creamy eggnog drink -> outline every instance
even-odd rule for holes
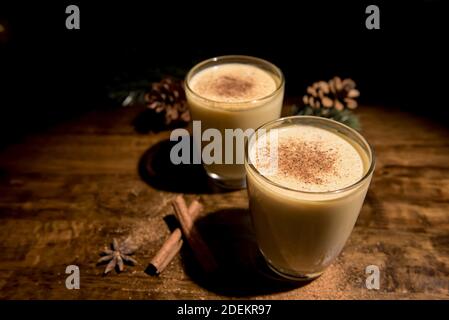
[[[208,60],[197,65],[188,74],[186,80],[186,93],[193,120],[200,120],[202,133],[209,129],[217,129],[223,140],[219,142],[222,147],[221,162],[207,163],[203,160],[208,175],[219,185],[229,188],[243,188],[245,184],[244,153],[244,141],[242,133],[249,129],[255,129],[264,123],[280,117],[284,90],[284,79],[280,70],[269,62],[257,58],[242,56],[225,56]],[[234,131],[239,138],[231,138],[231,148],[225,147],[226,129],[242,129],[241,133]],[[203,147],[208,143],[203,143]]]
[[[260,250],[273,270],[286,277],[294,279],[309,279],[320,275],[324,270],[340,253],[354,226],[364,200],[374,168],[374,156],[371,148],[364,138],[354,130],[334,121],[317,117],[298,116],[279,119],[263,126],[249,139],[245,164],[251,213]]]

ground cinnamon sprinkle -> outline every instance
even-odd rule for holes
[[[337,159],[337,153],[332,149],[324,149],[321,144],[301,141],[296,139],[289,138],[285,138],[279,140],[279,150],[278,167],[279,173],[285,176],[293,177],[306,183],[315,184],[323,184],[325,175],[335,174],[334,166]]]
[[[289,137],[287,138],[280,138],[278,144],[278,167],[277,175],[296,179],[308,184],[326,184],[326,177],[337,175],[335,165],[338,159],[337,150],[326,148],[321,144],[316,142],[308,142]],[[266,158],[269,154],[270,147],[269,145],[261,150],[259,149],[256,159],[258,166],[268,165]],[[260,158],[265,158],[264,162]]]
[[[254,86],[254,83],[245,79],[232,76],[222,76],[215,81],[212,85],[214,91],[221,96],[236,97],[245,96],[250,89]]]

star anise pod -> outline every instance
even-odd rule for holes
[[[191,118],[187,102],[184,88],[182,80],[167,77],[158,82],[152,83],[151,88],[145,95],[144,99],[148,109],[152,110],[156,114],[163,116],[163,121],[166,126],[174,124],[180,124],[189,122]]]
[[[96,262],[100,264],[108,262],[103,274],[107,274],[115,268],[117,268],[120,272],[124,270],[124,263],[134,265],[138,262],[130,256],[134,252],[133,248],[123,245],[119,245],[118,241],[114,238],[111,245],[111,248],[106,248],[101,252],[102,257]]]

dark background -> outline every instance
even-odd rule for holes
[[[447,14],[441,1],[431,1],[349,2],[333,2],[311,1],[304,3],[293,1],[250,2],[242,1],[178,1],[125,1],[118,3],[107,1],[83,1],[35,3],[17,2],[0,4],[0,23],[7,27],[0,37],[0,144],[9,143],[28,133],[94,108],[114,107],[114,103],[107,99],[110,83],[124,82],[139,78],[150,78],[155,69],[165,70],[173,67],[187,69],[197,62],[212,56],[230,54],[244,54],[262,57],[278,65],[285,72],[288,96],[301,96],[309,83],[337,75],[354,78],[361,92],[360,103],[391,106],[447,121],[449,113],[445,93],[448,89],[446,75],[448,51]],[[81,14],[81,30],[67,30],[65,26],[65,7],[70,4],[78,4]],[[374,3],[380,7],[380,30],[366,30],[365,25],[365,7]]]

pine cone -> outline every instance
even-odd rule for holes
[[[144,99],[147,104],[147,108],[154,111],[157,114],[163,115],[164,122],[167,126],[180,123],[188,123],[191,119],[183,85],[183,81],[167,77],[158,82],[153,83],[150,91],[145,94]]]
[[[330,109],[330,108],[334,108],[339,111],[346,109],[355,109],[357,106],[357,102],[355,99],[360,95],[359,91],[355,89],[356,85],[352,79],[346,79],[342,80],[338,77],[335,77],[327,82],[321,81],[316,82],[307,88],[307,93],[303,98],[304,105],[312,107],[314,109],[318,109],[322,107]]]

